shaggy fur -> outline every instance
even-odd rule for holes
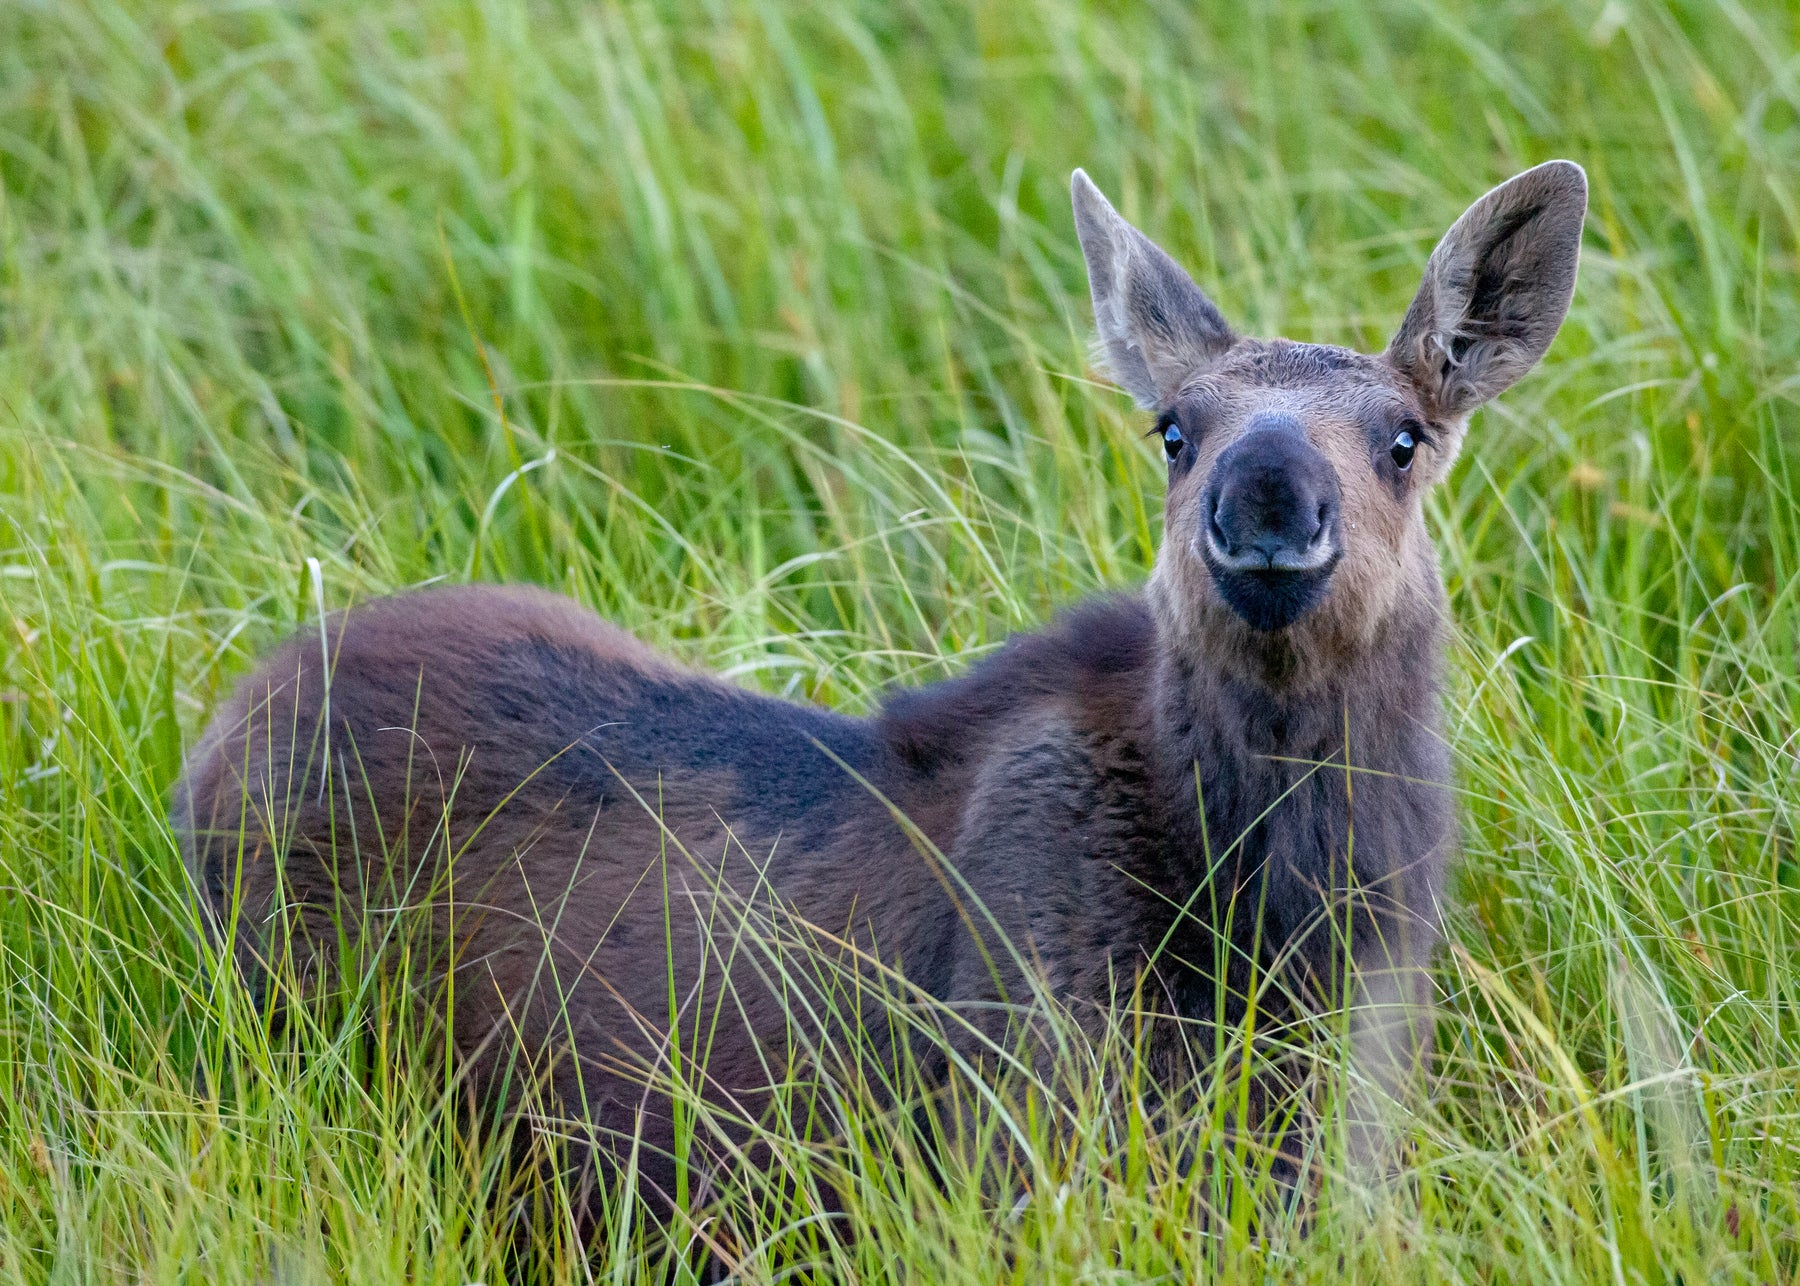
[[[284,941],[301,973],[333,968],[346,934],[376,950],[403,908],[422,908],[444,959],[455,1043],[476,1084],[503,1099],[523,1066],[606,1132],[643,1136],[646,1184],[669,1191],[671,1125],[645,1071],[668,1068],[671,1027],[710,1041],[705,1092],[756,1113],[762,1089],[796,1062],[789,1027],[833,995],[831,977],[783,968],[737,931],[747,916],[771,930],[798,925],[856,969],[876,959],[991,1034],[1034,988],[1082,1013],[1142,979],[1179,1016],[1239,1013],[1253,967],[1321,1006],[1357,1001],[1356,1052],[1374,1093],[1396,1093],[1417,1056],[1424,978],[1455,828],[1439,714],[1444,597],[1419,502],[1459,447],[1470,397],[1491,396],[1541,355],[1567,305],[1585,193],[1576,166],[1542,165],[1488,195],[1455,225],[1389,355],[1237,337],[1186,274],[1116,213],[1078,171],[1074,199],[1105,351],[1120,378],[1173,432],[1164,543],[1146,590],[1086,604],[949,682],[891,694],[877,717],[858,720],[758,695],[677,666],[568,601],[534,589],[473,586],[414,593],[357,607],[275,651],[215,717],[176,792],[176,822],[209,917],[251,979],[265,980]],[[1336,509],[1321,508],[1316,539],[1338,542],[1299,619],[1271,630],[1222,597],[1206,558],[1210,500],[1238,465],[1220,460],[1253,422],[1295,435],[1282,455],[1335,476]],[[878,1060],[897,1057],[879,996],[858,1003]],[[1392,447],[1398,431],[1417,432],[1417,458],[1401,469]]]

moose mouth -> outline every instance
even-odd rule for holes
[[[1322,599],[1343,550],[1340,488],[1332,465],[1308,440],[1296,421],[1281,414],[1254,416],[1250,431],[1226,448],[1215,464],[1201,498],[1199,530],[1194,541],[1225,602],[1254,630],[1271,633],[1293,625]]]
[[[1308,569],[1226,567],[1207,549],[1204,558],[1213,580],[1226,604],[1251,628],[1260,632],[1274,632],[1290,626],[1307,614],[1324,597],[1339,556],[1336,550],[1320,565]]]

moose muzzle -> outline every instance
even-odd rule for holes
[[[1256,630],[1271,631],[1292,625],[1322,598],[1342,550],[1339,482],[1329,462],[1307,439],[1299,424],[1290,417],[1266,415],[1253,418],[1244,435],[1219,455],[1202,496],[1202,533],[1199,541],[1205,562],[1228,605]]]

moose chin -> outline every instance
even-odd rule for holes
[[[852,956],[880,962],[935,1005],[971,1016],[961,1039],[1005,1040],[1017,996],[1043,994],[1075,1013],[1098,1012],[1133,985],[1195,1023],[1245,1011],[1245,969],[1267,968],[1345,1019],[1356,1069],[1350,1152],[1375,1171],[1388,1164],[1383,1105],[1405,1091],[1429,1029],[1427,972],[1457,832],[1441,709],[1447,602],[1421,504],[1461,450],[1470,412],[1526,374],[1556,336],[1574,288],[1587,185],[1577,164],[1550,160],[1487,192],[1458,219],[1431,254],[1417,295],[1382,353],[1239,335],[1189,276],[1074,172],[1074,222],[1089,273],[1100,360],[1146,413],[1168,468],[1162,544],[1145,587],[1078,606],[948,682],[891,692],[867,719],[770,698],[680,666],[569,600],[536,589],[474,585],[403,594],[350,609],[270,654],[215,716],[176,787],[174,817],[209,926],[261,995],[274,976],[327,974],[346,925],[372,940],[397,905],[422,913],[439,947],[453,1058],[492,1097],[521,1058],[555,1099],[630,1147],[645,1192],[673,1192],[675,1129],[657,1078],[677,1026],[724,983],[733,994],[711,1019],[703,1092],[749,1102],[782,1071],[778,1038],[808,1007],[731,942],[720,903],[732,895],[829,930]],[[895,1062],[902,1042],[870,1036],[871,1057]],[[1184,1040],[1179,1022],[1153,1039]]]

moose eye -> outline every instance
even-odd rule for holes
[[[1172,463],[1179,457],[1185,445],[1185,439],[1178,424],[1171,419],[1162,426],[1162,439],[1167,459]]]
[[[1404,472],[1409,469],[1414,459],[1417,443],[1413,433],[1407,429],[1402,429],[1395,437],[1390,448],[1390,457],[1398,470]]]

